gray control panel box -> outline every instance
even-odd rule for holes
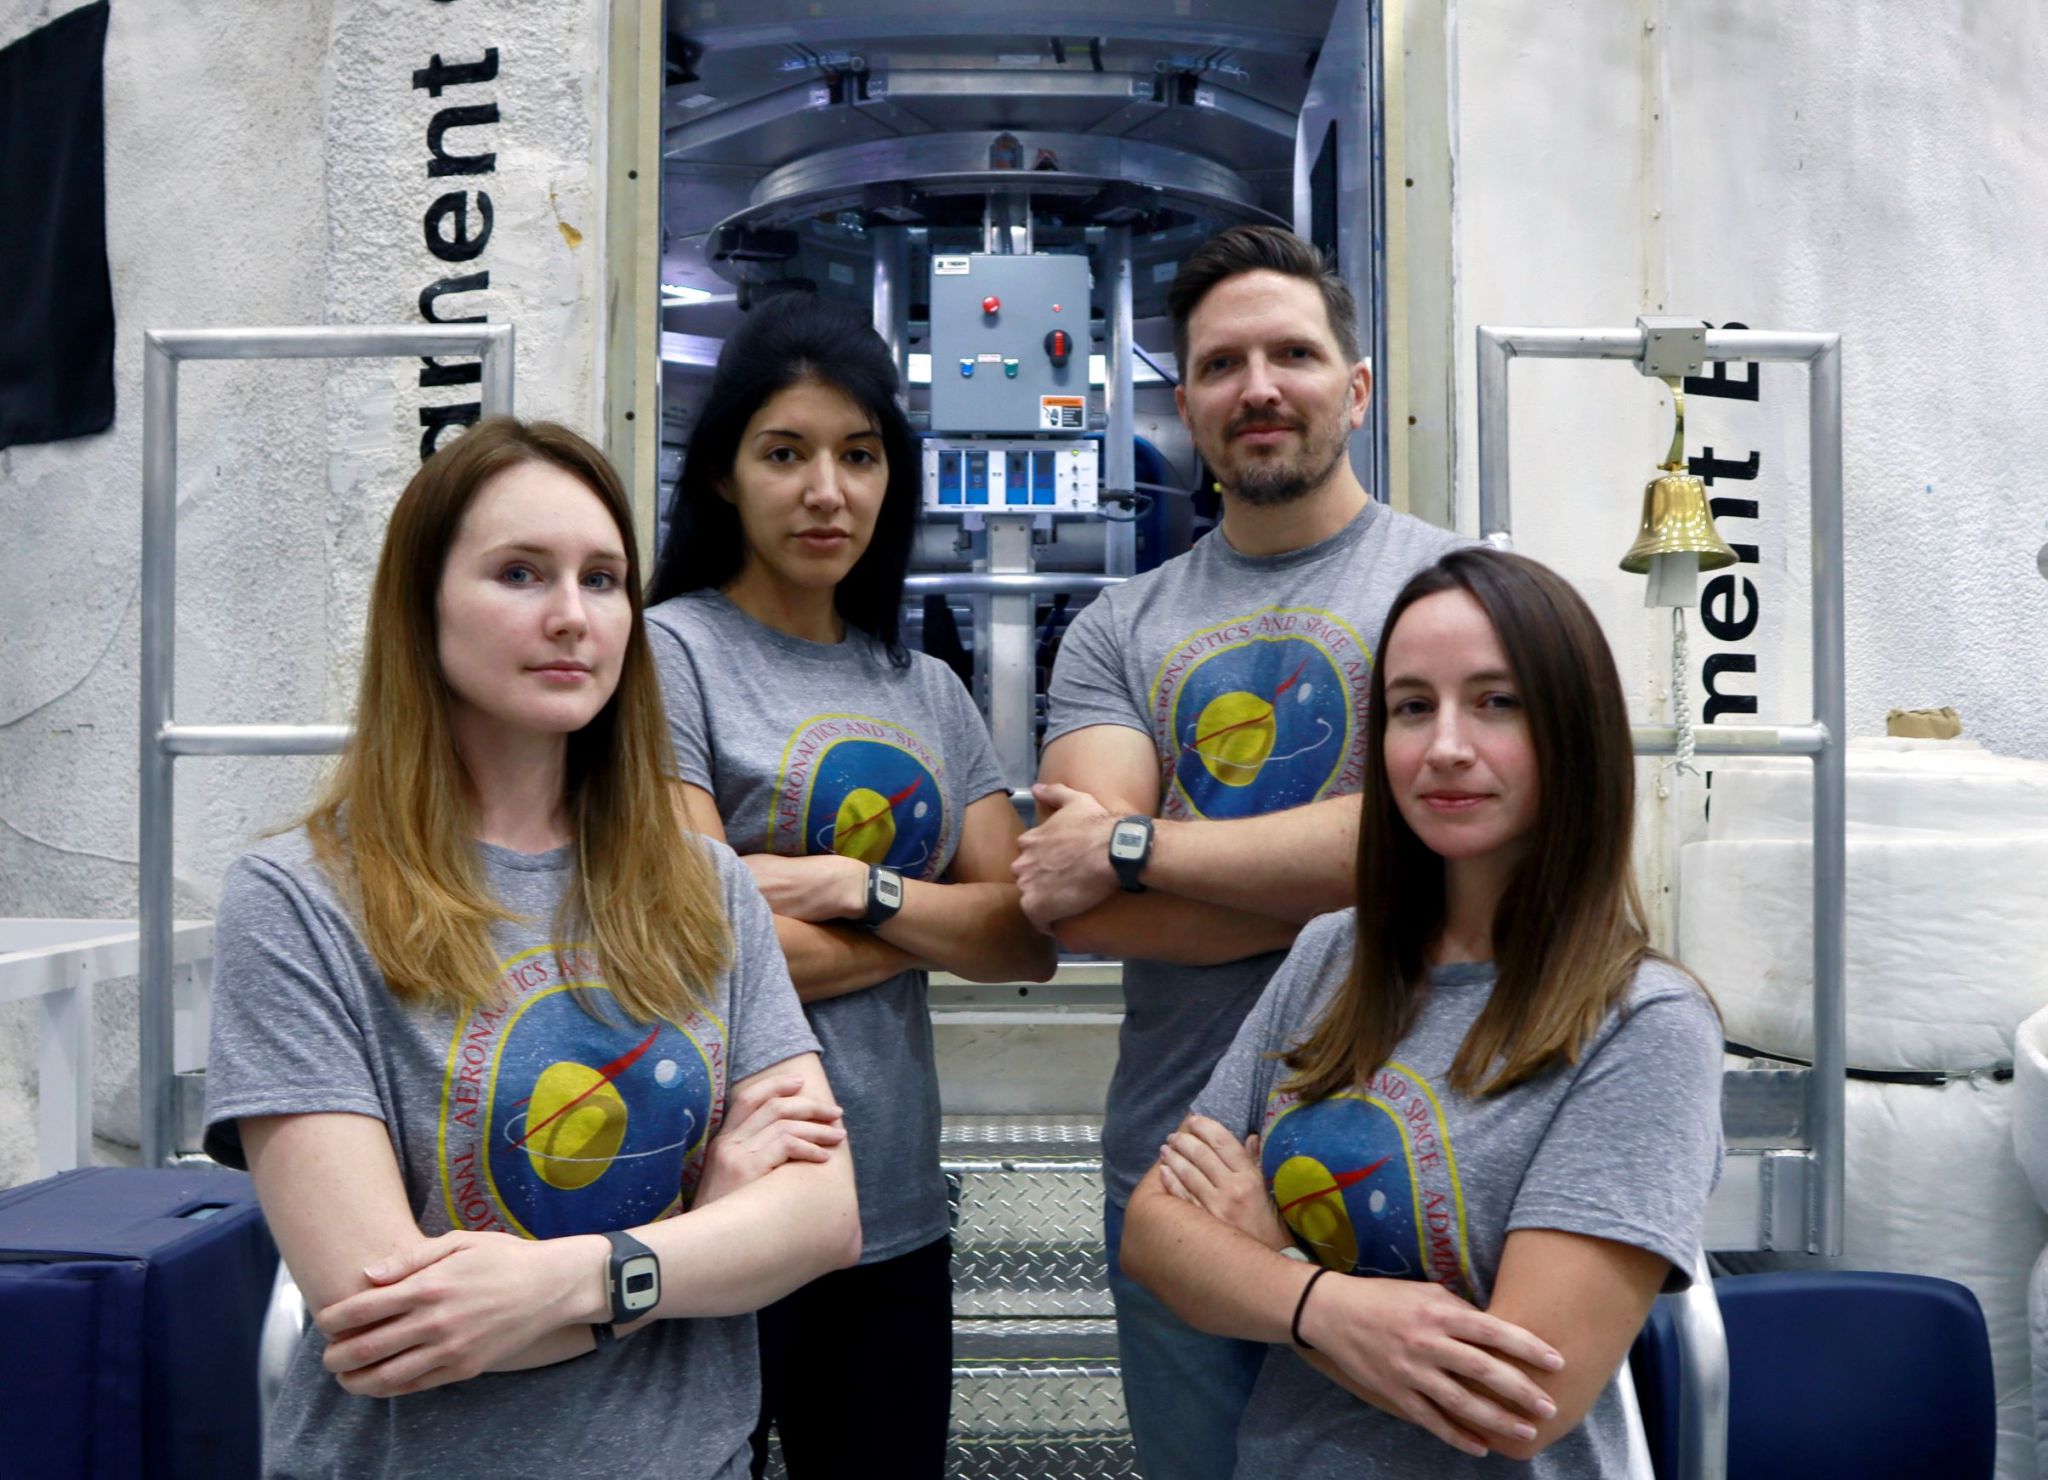
[[[1079,437],[1088,431],[1090,330],[1090,270],[1087,258],[1076,255],[935,254],[932,260],[929,331],[931,359],[930,428],[937,433],[1007,435],[1042,433]],[[1066,364],[1056,367],[1049,341],[1054,334],[1065,334]]]

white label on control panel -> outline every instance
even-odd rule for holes
[[[970,274],[971,260],[969,256],[935,256],[932,261],[934,275],[966,275]]]
[[[1004,356],[999,352],[980,352],[975,357],[978,363],[993,364],[999,364],[1003,362]]]
[[[1040,429],[1056,431],[1085,431],[1085,399],[1081,397],[1059,396],[1040,396]]]
[[[850,286],[856,282],[856,274],[851,266],[843,262],[833,261],[828,263],[828,277],[833,283]]]

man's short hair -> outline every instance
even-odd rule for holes
[[[1289,231],[1268,225],[1240,225],[1211,236],[1182,264],[1168,289],[1167,304],[1173,327],[1176,355],[1184,382],[1190,374],[1189,322],[1195,309],[1218,283],[1243,273],[1266,270],[1314,283],[1322,296],[1329,325],[1345,363],[1354,363],[1361,358],[1354,293],[1316,247]]]

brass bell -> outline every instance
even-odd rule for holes
[[[1735,564],[1739,558],[1718,534],[1709,509],[1703,480],[1668,469],[1645,486],[1640,534],[1620,562],[1621,570],[1635,574],[1649,574],[1654,556],[1698,554],[1698,570],[1717,570]]]
[[[1703,480],[1685,473],[1684,440],[1684,400],[1679,380],[1666,380],[1672,393],[1676,424],[1670,449],[1660,475],[1645,486],[1640,534],[1620,562],[1621,570],[1635,574],[1652,574],[1657,556],[1697,555],[1697,570],[1714,570],[1736,564],[1738,556],[1720,537],[1712,519]]]

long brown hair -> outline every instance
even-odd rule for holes
[[[1482,1096],[1502,1091],[1577,1058],[1652,951],[1631,863],[1635,770],[1625,698],[1609,647],[1590,609],[1568,583],[1535,560],[1487,548],[1453,550],[1407,582],[1389,610],[1372,674],[1357,863],[1356,935],[1349,975],[1309,1038],[1284,1058],[1304,1099],[1323,1097],[1369,1079],[1414,1024],[1428,989],[1428,952],[1445,924],[1445,864],[1402,819],[1384,769],[1386,646],[1406,609],[1432,594],[1462,590],[1486,612],[1508,661],[1527,721],[1541,792],[1527,852],[1504,888],[1493,925],[1496,983],[1452,1064],[1449,1083],[1462,1093]]]
[[[641,577],[629,503],[618,476],[598,448],[561,425],[496,416],[482,421],[424,462],[400,498],[389,522],[372,592],[353,739],[306,823],[319,860],[350,897],[363,939],[395,996],[455,1008],[489,1004],[499,993],[489,927],[515,918],[488,891],[474,846],[474,800],[448,717],[449,694],[437,660],[437,601],[446,560],[465,514],[489,479],[523,462],[542,461],[577,477],[604,503],[624,543],[632,618],[616,691],[592,722],[568,736],[564,794],[575,838],[575,868],[554,923],[558,940],[589,939],[616,1000],[638,1021],[680,1016],[708,999],[711,982],[730,960],[731,937],[714,864],[680,820],[662,700],[642,625]]]

